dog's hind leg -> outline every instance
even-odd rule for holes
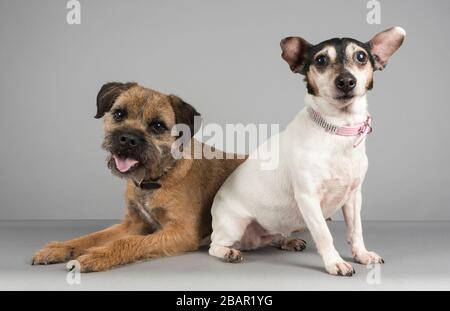
[[[272,242],[272,246],[276,247],[283,250],[292,251],[302,251],[306,248],[306,244],[307,244],[305,240],[299,238],[289,237],[277,236]]]
[[[211,243],[209,251],[209,255],[222,259],[227,262],[234,263],[243,262],[243,257],[241,253],[238,249],[241,249],[245,241],[246,230],[251,223],[251,220],[244,219],[236,216],[225,209],[219,209],[213,215],[213,224],[212,222],[213,231],[211,238]]]
[[[240,251],[236,249],[223,246],[211,245],[209,249],[209,255],[217,257],[231,263],[238,263],[243,261],[243,257]]]
[[[209,255],[222,259],[227,262],[232,263],[238,263],[243,261],[243,257],[241,253],[237,248],[241,243],[239,239],[227,237],[226,239],[222,232],[219,239],[219,231],[214,231],[212,235],[212,241],[209,250]]]

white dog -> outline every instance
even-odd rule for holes
[[[230,175],[217,194],[212,207],[213,231],[209,253],[230,262],[239,262],[243,259],[239,250],[248,250],[269,245],[274,245],[286,250],[304,250],[305,242],[300,239],[289,238],[292,232],[305,229],[310,231],[328,273],[335,275],[351,276],[355,271],[351,265],[343,260],[335,248],[332,237],[325,220],[342,207],[347,227],[347,239],[351,244],[354,261],[365,265],[370,262],[383,263],[383,259],[377,254],[367,250],[363,240],[361,217],[361,188],[368,166],[365,144],[366,135],[371,132],[371,119],[367,109],[366,92],[372,88],[373,71],[384,69],[389,58],[401,45],[405,37],[405,31],[398,26],[377,34],[367,43],[348,38],[328,40],[313,46],[300,37],[290,37],[281,41],[282,56],[293,72],[305,75],[308,92],[305,99],[306,106],[287,127],[283,132],[270,138],[266,144],[275,139],[279,139],[280,162],[275,170],[263,170],[257,157],[248,159]],[[258,148],[265,148],[264,144]]]

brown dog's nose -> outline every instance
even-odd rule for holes
[[[127,147],[136,147],[138,143],[139,139],[138,137],[132,134],[126,133],[120,135],[119,140],[120,145]]]
[[[342,92],[347,93],[354,89],[356,85],[356,78],[350,73],[348,71],[337,76],[335,80],[335,84],[337,89],[341,90]]]

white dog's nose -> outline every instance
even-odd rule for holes
[[[335,82],[336,88],[340,90],[345,93],[347,93],[354,89],[356,85],[356,79],[351,73],[347,72],[339,74],[335,80]]]

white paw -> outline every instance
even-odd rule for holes
[[[342,261],[335,262],[327,265],[325,267],[328,273],[332,275],[345,276],[349,277],[354,275],[355,271],[351,264],[348,263],[342,260]]]
[[[353,257],[354,261],[361,264],[366,265],[370,263],[383,264],[384,264],[384,262],[383,258],[376,253],[371,251],[363,250],[365,251],[354,252]]]

